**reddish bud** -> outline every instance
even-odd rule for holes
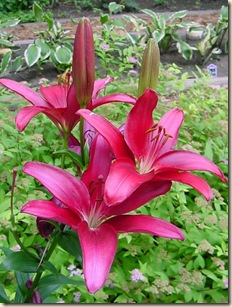
[[[75,87],[76,91],[76,96],[79,103],[83,109],[91,99],[94,86],[95,74],[94,43],[92,29],[89,20],[85,18],[82,18],[77,28],[74,43],[74,47],[72,69],[72,74]]]

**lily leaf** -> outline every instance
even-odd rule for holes
[[[59,276],[55,276],[52,274],[50,275],[45,276],[40,280],[38,288],[40,292],[41,296],[43,300],[48,297],[51,293],[53,293],[62,285],[67,284],[84,285],[84,282],[80,280],[75,280],[67,277],[61,274],[57,275]]]
[[[0,303],[10,303],[9,299],[7,297],[4,289],[2,285],[0,285]]]
[[[37,266],[38,266],[38,262],[29,256],[29,255],[22,251],[18,251],[20,252],[16,252],[12,253],[6,257],[0,265],[0,271],[18,271],[28,273],[32,272],[36,272]]]
[[[63,235],[59,237],[58,244],[58,245],[67,252],[75,256],[80,263],[82,263],[82,254],[78,236],[75,232],[71,230],[68,230],[61,234]]]
[[[56,150],[55,154],[58,153],[58,154],[62,153],[60,154],[65,154],[71,158],[74,163],[76,163],[82,170],[84,167],[83,163],[82,165],[82,160],[80,156],[78,154],[71,150],[65,149],[57,151]]]

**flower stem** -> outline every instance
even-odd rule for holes
[[[38,259],[33,253],[29,252],[22,242],[21,241],[16,230],[16,226],[14,212],[13,199],[14,201],[14,191],[16,179],[17,173],[17,169],[14,169],[13,172],[13,176],[11,189],[11,193],[10,206],[11,214],[10,219],[12,227],[11,231],[12,231],[14,238],[19,246],[20,246],[21,251],[22,250],[31,257],[36,260],[38,260]]]
[[[82,116],[80,119],[79,129],[80,135],[80,144],[81,152],[82,164],[85,165],[85,161],[84,148],[84,119]]]
[[[66,132],[64,136],[63,149],[68,149],[68,142],[70,134],[69,132]],[[65,159],[65,154],[63,154],[61,160],[61,168],[64,169]]]

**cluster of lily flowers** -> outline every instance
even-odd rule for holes
[[[148,215],[130,213],[155,198],[166,193],[170,190],[173,180],[189,185],[198,191],[209,201],[213,195],[208,183],[200,177],[191,173],[191,171],[209,171],[226,183],[226,179],[219,168],[211,161],[197,153],[183,150],[174,150],[184,117],[183,111],[177,108],[171,109],[156,123],[153,119],[153,113],[158,103],[158,96],[155,90],[157,86],[159,58],[156,43],[152,40],[148,42],[143,57],[139,80],[138,98],[127,94],[117,93],[103,96],[99,94],[113,78],[95,79],[94,45],[92,29],[88,19],[83,18],[78,25],[74,42],[74,48],[72,70],[63,83],[44,87],[40,85],[40,93],[20,83],[7,79],[0,79],[0,84],[26,99],[32,105],[23,107],[18,113],[15,120],[17,129],[22,132],[35,115],[44,113],[59,129],[64,145],[64,151],[72,151],[76,158],[74,165],[77,177],[64,170],[64,160],[61,168],[38,161],[27,162],[23,168],[23,172],[39,181],[52,195],[50,200],[31,200],[22,207],[21,212],[36,216],[41,235],[48,236],[53,229],[44,228],[44,220],[51,220],[68,226],[78,234],[82,251],[84,279],[89,292],[94,293],[104,285],[110,271],[117,249],[118,233],[139,232],[173,239],[184,240],[184,234],[178,227],[164,220]],[[124,124],[119,128],[100,115],[92,111],[99,106],[113,102],[130,103],[132,107]],[[79,138],[72,135],[75,128],[79,129]],[[39,220],[43,221],[43,227],[39,225]]]

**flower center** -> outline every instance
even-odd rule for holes
[[[89,186],[89,190],[91,199],[91,207],[87,220],[88,223],[90,228],[96,228],[101,222],[104,218],[105,213],[103,209],[105,205],[103,198],[104,190],[104,185],[105,183],[102,175],[99,175],[97,181],[92,181]]]
[[[139,172],[143,174],[153,170],[153,166],[158,157],[162,154],[162,148],[169,138],[172,138],[172,136],[166,133],[166,131],[165,127],[155,124],[155,125],[146,131],[145,133],[148,140],[147,144],[149,144],[146,154],[140,157],[139,162]]]

